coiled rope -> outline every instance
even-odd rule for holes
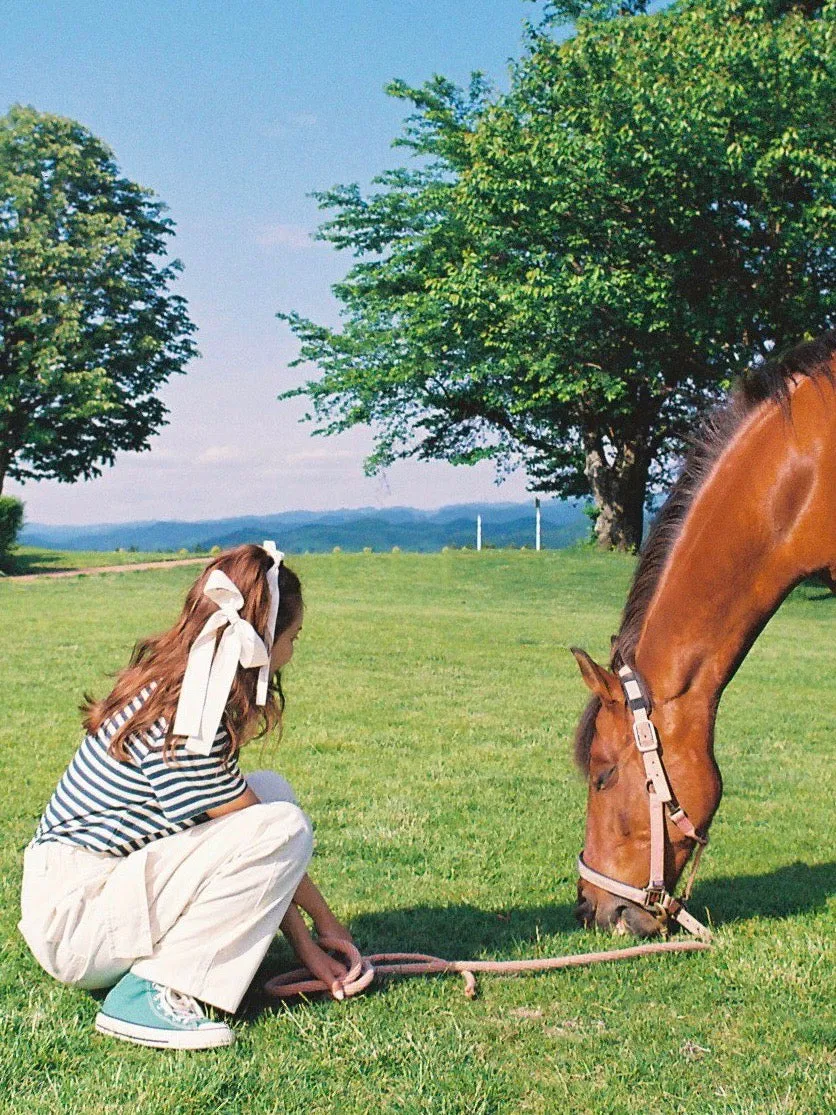
[[[325,937],[318,942],[326,951],[337,954],[345,960],[349,970],[342,982],[345,997],[350,998],[365,990],[377,976],[400,976],[437,974],[455,972],[463,976],[465,997],[473,999],[477,992],[474,972],[513,973],[552,970],[629,959],[662,953],[703,951],[712,947],[709,943],[697,941],[666,941],[606,951],[577,954],[554,958],[513,961],[453,961],[418,953],[378,953],[363,957],[356,947],[343,941]],[[315,977],[304,967],[271,978],[264,986],[265,993],[280,999],[320,992],[330,992],[330,986]]]

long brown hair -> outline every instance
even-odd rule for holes
[[[107,721],[126,707],[146,686],[154,686],[141,708],[117,730],[109,744],[109,753],[120,762],[131,760],[125,743],[132,734],[145,732],[162,716],[170,725],[163,748],[166,759],[173,755],[179,739],[170,733],[191,645],[217,606],[202,591],[212,570],[222,570],[238,588],[245,601],[240,614],[261,634],[268,623],[270,596],[266,574],[273,562],[263,547],[249,544],[224,552],[210,562],[189,591],[179,618],[170,629],[136,643],[129,665],[117,675],[116,685],[105,699],[95,700],[87,694],[81,707],[85,731],[95,735]],[[252,737],[263,735],[280,723],[284,704],[280,673],[273,675],[264,707],[255,704],[258,669],[237,669],[221,724],[230,736],[225,755],[234,755]],[[278,637],[299,615],[303,606],[301,586],[297,575],[283,563],[279,569],[280,600],[274,637]]]

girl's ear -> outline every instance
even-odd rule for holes
[[[604,703],[622,702],[624,698],[623,692],[618,678],[612,673],[599,665],[583,650],[574,647],[570,648],[576,660],[585,683],[592,693]]]

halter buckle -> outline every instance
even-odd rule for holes
[[[637,749],[641,753],[658,750],[659,744],[658,736],[655,728],[652,722],[648,720],[634,721],[633,726],[633,733]]]
[[[666,900],[671,898],[670,897],[663,882],[655,886],[649,885],[645,890],[645,906],[649,909],[660,909],[667,913]]]

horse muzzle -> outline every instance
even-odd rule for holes
[[[623,934],[629,934],[639,938],[646,938],[660,935],[668,929],[666,919],[658,917],[651,912],[622,897],[608,893],[579,879],[578,884],[578,900],[575,910],[575,917],[584,928],[595,928],[606,929]]]

